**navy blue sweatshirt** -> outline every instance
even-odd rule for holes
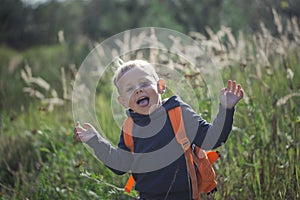
[[[92,138],[87,143],[94,151],[96,156],[107,166],[114,172],[121,175],[127,172],[132,171],[136,184],[135,188],[139,193],[141,198],[152,199],[189,199],[191,192],[185,159],[181,146],[177,143],[167,111],[181,105],[184,124],[187,136],[193,145],[197,145],[203,149],[208,150],[216,148],[226,142],[232,128],[233,121],[234,109],[225,109],[220,104],[218,113],[215,119],[211,124],[202,119],[201,116],[193,111],[190,106],[185,103],[177,96],[174,96],[163,102],[162,106],[149,115],[143,115],[136,113],[131,110],[126,111],[128,116],[132,117],[134,124],[132,132],[134,143],[134,154],[132,155],[124,142],[123,129],[121,132],[118,148],[116,148],[111,145],[99,135]]]

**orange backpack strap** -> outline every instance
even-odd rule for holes
[[[132,135],[133,123],[134,123],[132,118],[130,117],[129,117],[125,119],[123,126],[123,134],[124,142],[126,146],[131,152],[133,155],[134,151],[134,143]]]
[[[184,124],[182,117],[182,111],[180,106],[178,106],[168,111],[169,117],[174,131],[175,137],[177,141],[181,146],[184,151],[185,158],[189,176],[191,180],[192,186],[192,198],[196,200],[200,199],[200,193],[198,190],[198,183],[195,169],[194,165],[193,152],[191,148],[191,144],[189,140],[186,136],[186,134]]]
[[[123,128],[123,134],[125,146],[130,150],[133,155],[134,152],[134,143],[132,135],[133,123],[133,119],[130,117],[129,117],[124,121]],[[124,188],[124,190],[128,193],[130,193],[135,183],[135,181],[132,175],[131,174]]]
[[[189,175],[191,180],[192,186],[192,199],[200,200],[200,192],[209,193],[215,190],[217,182],[215,180],[215,173],[212,165],[220,156],[218,152],[214,151],[210,151],[206,152],[200,148],[196,146],[195,148],[196,154],[192,150],[190,142],[186,135],[184,124],[182,116],[182,111],[180,106],[172,109],[168,111],[170,119],[174,132],[177,142],[181,145],[184,152]],[[195,170],[194,163],[196,164],[199,173],[197,174]]]

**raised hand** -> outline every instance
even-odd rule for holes
[[[223,88],[220,92],[220,102],[222,106],[229,109],[233,108],[239,101],[240,100],[243,98],[244,92],[240,84],[238,84],[237,86],[236,81],[228,80],[227,87]]]
[[[96,135],[97,135],[97,131],[96,130],[92,125],[88,123],[84,123],[85,128],[82,127],[79,122],[77,122],[74,129],[74,140],[82,142],[86,142]]]

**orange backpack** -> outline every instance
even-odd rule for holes
[[[195,152],[192,150],[190,141],[186,136],[184,125],[182,118],[182,114],[181,107],[179,106],[168,111],[168,113],[177,142],[179,143],[184,151],[185,158],[189,176],[191,180],[192,186],[192,198],[195,200],[200,200],[200,193],[212,193],[216,191],[216,187],[217,183],[215,179],[216,177],[215,172],[212,165],[220,156],[217,151],[212,151],[206,152],[199,147],[195,146]],[[134,143],[132,135],[132,130],[134,122],[131,117],[127,117],[125,121],[123,126],[124,140],[125,144],[132,154],[134,153]],[[130,193],[135,182],[135,180],[131,174],[124,188],[126,192]],[[195,169],[195,164],[197,167],[197,172]]]

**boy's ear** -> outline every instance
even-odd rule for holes
[[[119,96],[118,95],[118,100],[120,104],[124,106],[126,108],[128,108],[129,105],[128,104],[123,97]]]
[[[166,83],[163,79],[159,79],[157,83],[158,91],[159,94],[163,94],[165,92],[166,88]]]

